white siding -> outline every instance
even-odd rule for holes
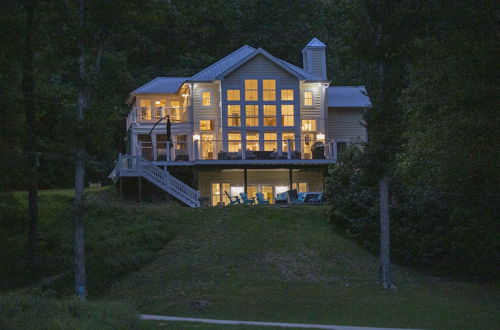
[[[319,120],[321,113],[321,106],[322,88],[320,83],[300,83],[300,114],[301,118],[310,118],[317,117]],[[309,91],[313,92],[313,106],[304,106],[304,91]]]
[[[215,134],[214,139],[220,139],[220,128],[221,124],[220,119],[220,85],[217,81],[216,83],[195,83],[193,87],[193,117],[192,121],[193,129],[193,134],[199,134],[199,120],[214,120],[214,129],[213,133]],[[211,92],[211,106],[202,106],[202,92],[207,91]]]
[[[333,139],[351,141],[359,138],[364,141],[366,141],[366,128],[361,124],[363,121],[363,109],[359,108],[328,108],[328,115],[327,140]]]

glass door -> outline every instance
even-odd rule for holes
[[[274,204],[273,186],[269,185],[262,185],[261,188],[261,192],[264,196],[265,199],[268,199],[270,204]]]
[[[201,142],[201,158],[204,159],[214,159],[214,147],[213,138],[213,134],[202,134],[200,144]]]

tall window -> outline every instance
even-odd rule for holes
[[[275,101],[276,99],[276,80],[264,79],[263,82],[263,100],[266,101]]]
[[[294,126],[294,105],[282,105],[281,108],[282,122],[282,126]]]
[[[276,126],[276,105],[265,105],[263,106],[264,110],[264,126]]]
[[[258,151],[259,149],[259,133],[257,132],[247,132],[246,139],[246,146],[247,150]]]
[[[250,101],[257,101],[258,99],[258,83],[257,79],[246,79],[244,85],[245,83],[245,100]]]
[[[264,150],[267,151],[276,151],[277,149],[277,133],[271,132],[268,132],[264,133]]]
[[[202,106],[211,106],[211,92],[207,91],[203,92],[202,93]]]
[[[295,133],[291,132],[283,132],[282,135],[282,140],[283,150],[284,152],[288,152],[289,148],[288,147],[288,140],[290,140],[290,150],[295,150],[294,146],[295,138]]]
[[[152,110],[152,116],[154,120],[158,120],[163,117],[163,112],[166,106],[166,102],[165,99],[158,99],[160,100],[155,100],[154,104],[154,108]]]
[[[304,106],[312,106],[313,104],[313,92],[309,91],[305,91],[304,94]]]
[[[246,126],[258,126],[259,124],[258,111],[258,106],[256,105],[246,105],[245,109],[246,113]]]
[[[202,134],[200,144],[201,142],[201,148],[202,158],[205,159],[213,159],[214,153],[214,143],[212,142],[213,138],[213,134]]]
[[[181,119],[181,115],[180,102],[178,101],[171,101],[170,103],[170,107],[173,109],[170,109],[170,114],[171,118],[170,119],[174,121],[180,121]]]
[[[240,99],[240,90],[227,90],[227,100],[230,101],[239,101]]]
[[[307,182],[294,182],[292,185],[292,189],[297,189],[298,192],[307,192]]]
[[[281,100],[284,101],[293,101],[294,99],[294,90],[292,89],[282,89],[281,92]]]
[[[212,120],[200,120],[200,131],[212,131],[214,127],[214,121]]]
[[[229,194],[231,187],[229,183],[212,183],[211,186],[211,194],[212,200],[211,202],[212,206],[223,205],[228,205],[229,203],[229,199],[226,194],[226,190]]]
[[[141,120],[150,120],[152,119],[151,114],[151,100],[140,100],[140,114]]]
[[[316,131],[317,127],[316,122],[316,120],[304,119],[301,122],[301,127],[302,131]]]
[[[240,105],[228,105],[228,126],[240,126],[241,122],[240,121]]]
[[[237,152],[241,150],[241,134],[238,132],[232,132],[228,133],[228,151],[231,152]]]
[[[187,135],[177,135],[175,139],[176,141],[176,149],[181,150],[187,150]]]

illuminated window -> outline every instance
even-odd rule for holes
[[[151,100],[140,100],[140,114],[141,120],[150,120],[152,119],[151,112]]]
[[[294,182],[292,185],[292,189],[297,189],[298,192],[308,192],[307,187],[307,182]]]
[[[264,110],[264,126],[276,126],[276,105],[265,105],[263,106]]]
[[[178,135],[175,137],[176,143],[176,149],[181,150],[187,150],[187,135]]]
[[[240,99],[240,90],[227,90],[227,100],[230,101],[239,101]]]
[[[240,105],[228,105],[228,126],[240,126]]]
[[[228,151],[231,152],[236,152],[241,151],[241,134],[238,132],[232,132],[228,133]]]
[[[272,80],[264,79],[263,82],[263,100],[266,101],[275,101],[276,99],[276,80]]]
[[[180,102],[178,101],[171,101],[170,104],[171,110],[170,108],[169,114],[171,118],[170,119],[174,121],[180,121],[181,117],[181,113],[182,111],[180,108]]]
[[[264,133],[264,150],[267,151],[276,151],[277,149],[277,133],[271,132],[268,132]]]
[[[311,120],[307,119],[309,120],[302,120],[301,123],[302,123],[301,127],[302,131],[316,131],[317,127],[316,122],[316,120]]]
[[[212,120],[200,120],[200,131],[212,131],[214,126],[214,121]]]
[[[313,92],[309,91],[305,91],[307,92],[304,92],[304,106],[312,106],[313,104]]]
[[[294,105],[283,105],[281,106],[282,124],[284,126],[294,126]]]
[[[295,148],[294,147],[295,137],[295,133],[291,132],[283,132],[282,135],[282,140],[283,150],[284,152],[288,152],[288,141],[290,141],[290,145],[292,152]]]
[[[293,101],[294,99],[294,90],[290,89],[282,89],[281,92],[281,100],[286,101]]]
[[[255,151],[259,151],[259,133],[257,132],[247,132],[246,139],[246,146],[247,150]]]
[[[211,186],[211,197],[212,201],[211,202],[212,206],[223,205],[228,205],[229,203],[229,199],[226,194],[226,190],[229,194],[231,188],[229,183],[212,183]]]
[[[245,109],[246,113],[246,126],[258,126],[259,124],[258,111],[258,106],[256,105],[246,105]]]
[[[202,159],[213,159],[214,157],[214,150],[213,135],[211,134],[202,134],[201,137],[200,144],[201,142],[201,147]]]
[[[255,79],[249,79],[245,80],[245,100],[250,101],[257,101],[258,99],[258,81]]]
[[[202,93],[202,106],[211,106],[211,92],[207,91],[203,92]]]

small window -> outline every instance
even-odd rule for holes
[[[241,125],[240,120],[240,105],[228,105],[228,126],[239,126]]]
[[[241,134],[238,132],[232,132],[228,133],[228,151],[231,152],[236,152],[241,151]]]
[[[276,126],[276,105],[265,105],[263,106],[264,110],[264,126]]]
[[[240,99],[240,90],[236,90],[230,89],[232,90],[227,90],[227,100],[230,101],[239,101]]]
[[[175,149],[180,150],[187,150],[187,135],[177,135],[175,139],[176,141],[176,145]]]
[[[304,106],[313,106],[313,92],[309,91],[305,91],[307,92],[304,92]]]
[[[259,133],[257,132],[247,132],[246,139],[246,146],[247,150],[255,151],[259,151]]]
[[[200,131],[212,131],[214,126],[214,121],[212,120],[200,120]]]
[[[207,91],[203,92],[202,93],[202,106],[211,106],[211,92]]]
[[[285,89],[281,90],[281,100],[284,101],[293,101],[294,99],[294,90],[292,89]]]
[[[317,127],[316,122],[316,120],[312,120],[306,119],[308,120],[302,120],[301,123],[302,123],[301,127],[302,131],[316,131]]]
[[[266,101],[275,101],[276,99],[276,80],[264,79],[263,82],[263,100]]]
[[[281,116],[282,114],[282,126],[294,126],[294,105],[282,105],[281,109],[282,111]]]
[[[249,79],[245,80],[245,100],[250,101],[257,101],[258,99],[258,81],[255,79]]]
[[[246,113],[246,126],[258,126],[259,124],[258,110],[258,106],[256,105],[246,105],[245,109]]]

